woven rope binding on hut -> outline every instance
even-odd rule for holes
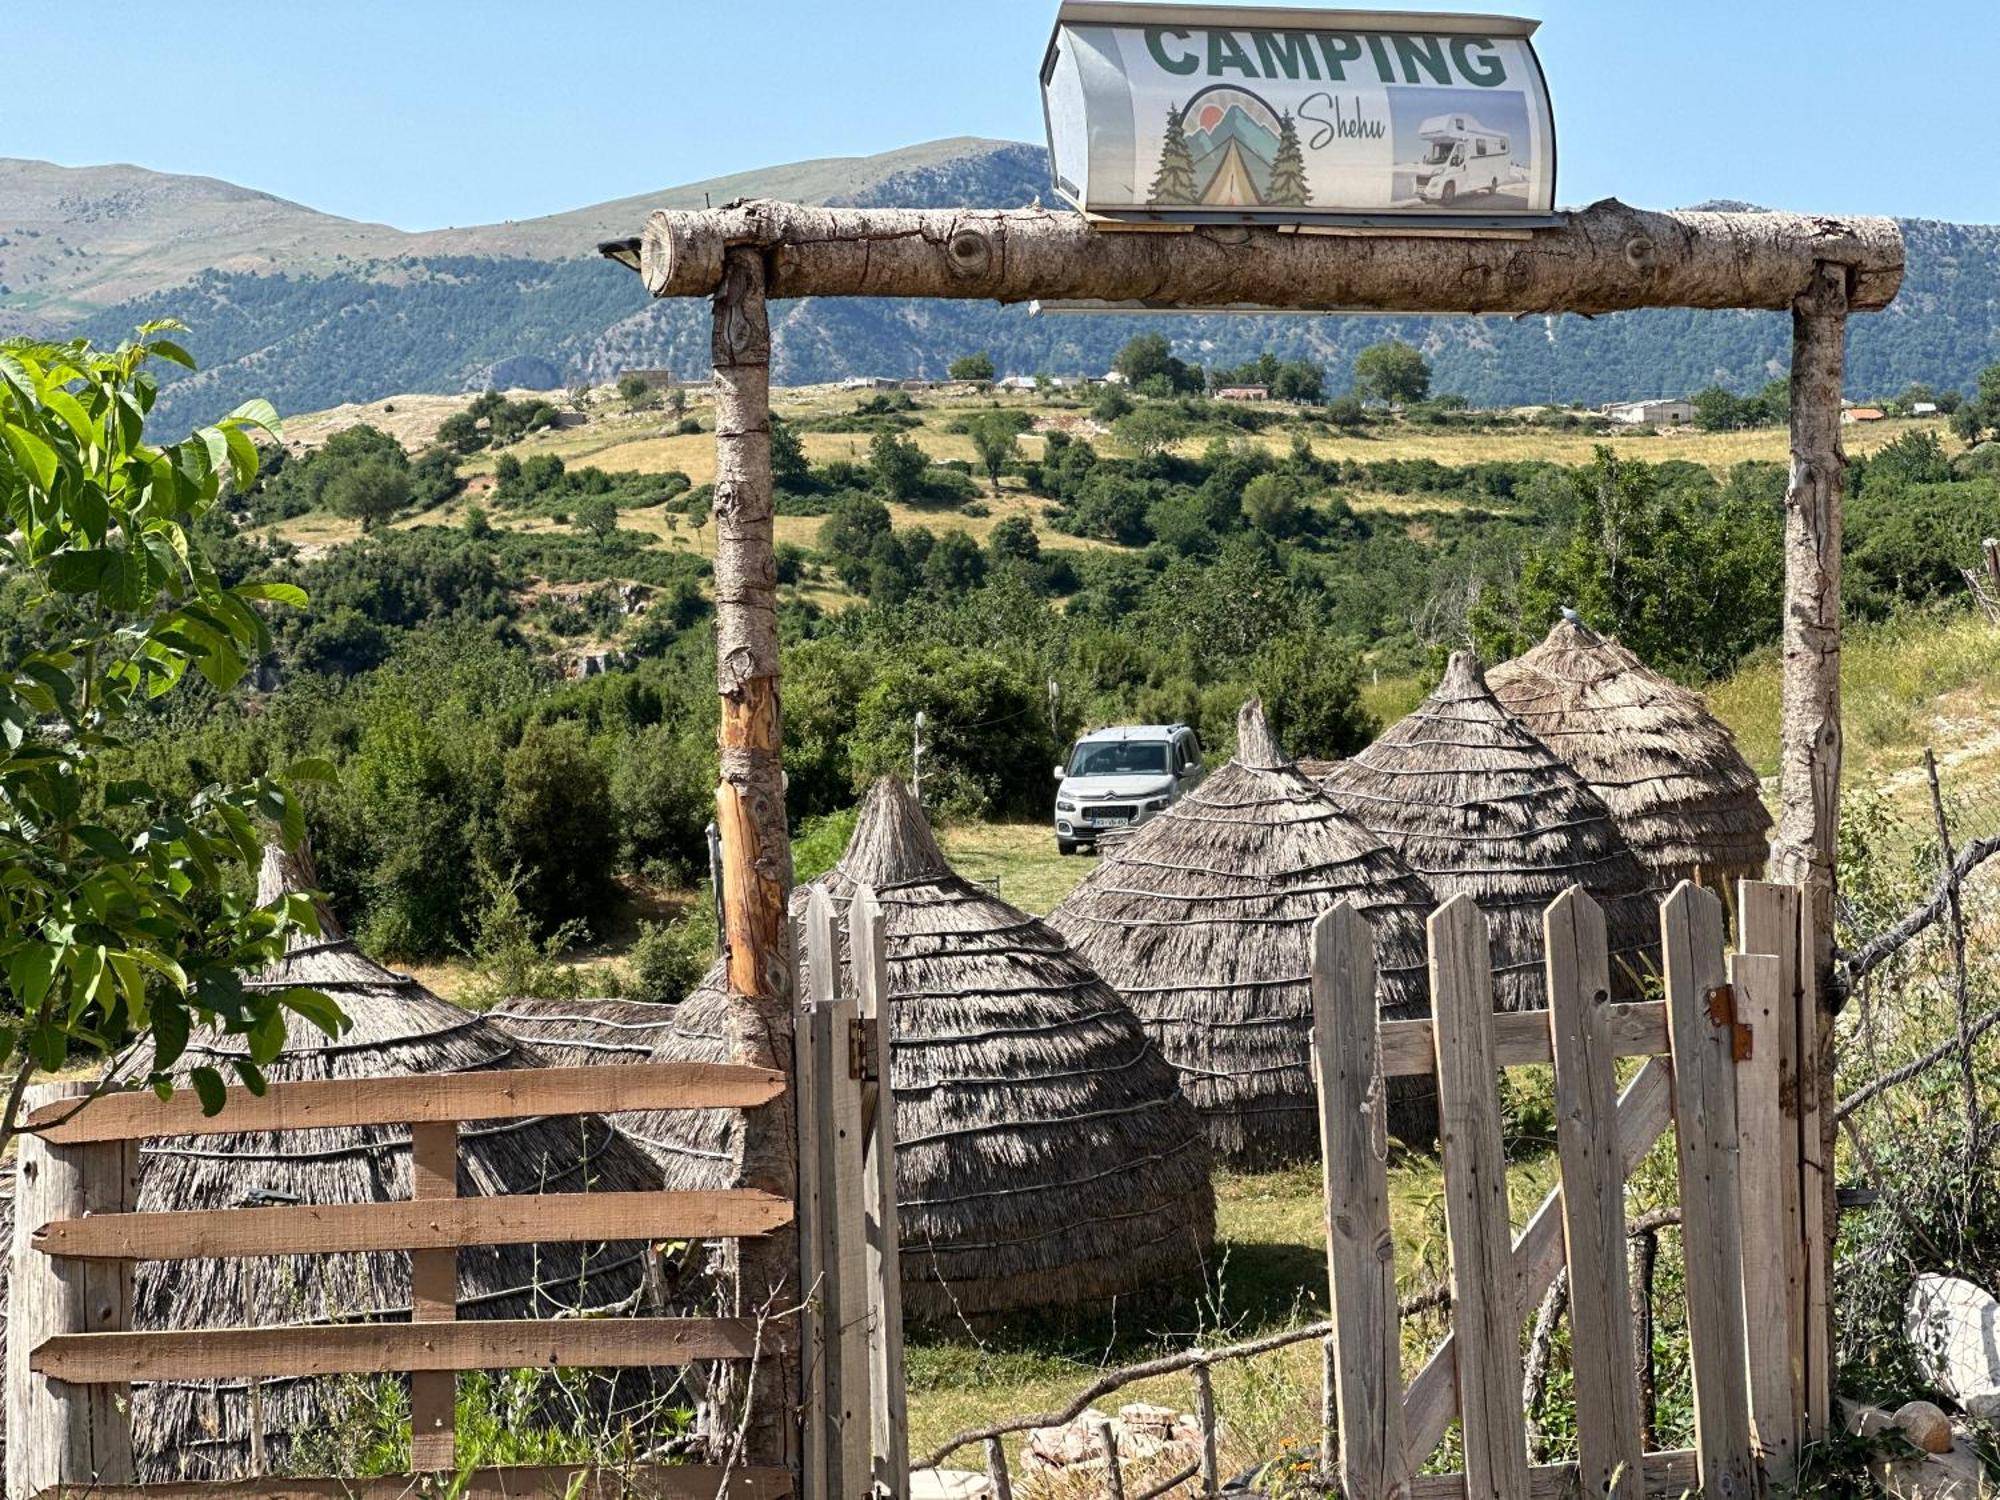
[[[261,987],[312,986],[334,997],[353,1025],[338,1041],[294,1018],[283,1055],[264,1071],[272,1082],[450,1073],[543,1066],[544,1060],[494,1025],[367,959],[322,907],[320,938],[295,942],[286,958],[253,982]],[[142,1147],[139,1210],[160,1211],[299,1203],[332,1204],[407,1199],[412,1189],[406,1128],[355,1128],[157,1140]],[[411,1298],[409,1258],[405,1253],[139,1263],[135,1276],[133,1327],[142,1330],[407,1319]],[[353,1387],[338,1380],[264,1381],[254,1396],[245,1382],[164,1383],[136,1388],[133,1404],[134,1447],[144,1480],[238,1478],[250,1472],[253,1421],[261,1425],[266,1462],[281,1469],[304,1458],[348,1412]],[[475,1247],[459,1251],[460,1317],[548,1317],[639,1312],[655,1279],[643,1243]],[[459,1192],[466,1196],[594,1190],[656,1191],[663,1183],[657,1166],[599,1117],[468,1122],[460,1127]],[[265,857],[259,897],[316,887],[308,860],[271,851]],[[651,1372],[632,1372],[592,1388],[611,1422],[650,1392]],[[210,1063],[228,1074],[243,1042],[211,1033],[195,1036],[175,1072]],[[150,1071],[150,1050],[143,1044],[115,1065],[122,1077]]]
[[[1741,754],[1729,729],[1711,714],[1700,694],[1655,672],[1616,639],[1599,636],[1578,622],[1564,619],[1533,650],[1486,673],[1494,697],[1603,798],[1628,843],[1651,872],[1653,889],[1662,893],[1684,878],[1713,887],[1763,877],[1772,817],[1761,799],[1757,775]]]
[[[1200,1125],[1165,1063],[1119,997],[1075,956],[1055,930],[952,872],[914,799],[899,781],[884,778],[868,794],[846,855],[821,881],[843,918],[857,885],[874,887],[886,920],[892,1081],[896,1099],[897,1177],[905,1311],[911,1319],[938,1324],[1044,1306],[1086,1303],[1155,1290],[1201,1267],[1213,1242],[1214,1207]],[[718,1111],[659,1117],[645,1126],[674,1186],[715,1185],[728,1168],[738,1116]],[[723,1057],[725,999],[719,966],[680,1008],[658,1060]]]
[[[1316,1098],[1311,1076],[1310,929],[1318,916],[1343,900],[1353,901],[1375,926],[1379,1013],[1390,1019],[1420,1018],[1430,1013],[1423,923],[1436,902],[1422,880],[1378,838],[1342,812],[1285,759],[1255,699],[1242,706],[1236,758],[1102,859],[1049,919],[1124,997],[1179,1074],[1219,1158],[1253,1168],[1316,1159],[1320,1148]],[[1427,1077],[1392,1081],[1391,1129],[1407,1141],[1428,1141],[1436,1136],[1435,1091]]]
[[[1635,998],[1640,975],[1658,968],[1658,917],[1647,874],[1619,833],[1604,800],[1503,708],[1489,690],[1475,655],[1454,653],[1443,680],[1422,705],[1350,760],[1335,763],[1320,783],[1332,801],[1399,852],[1443,901],[1467,894],[1486,912],[1497,1007],[1502,1010],[1534,1009],[1546,1005],[1542,919],[1546,906],[1572,884],[1580,884],[1605,907],[1616,994]]]

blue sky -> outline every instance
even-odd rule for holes
[[[1040,139],[1037,72],[1055,0],[729,0],[480,0],[285,0],[271,4],[115,0],[89,10],[24,3],[8,27],[8,74],[20,93],[0,134],[0,154],[83,164],[114,161],[222,177],[337,213],[415,229],[528,217],[757,166],[817,156],[863,154],[954,134]],[[2000,221],[2000,177],[1986,155],[2000,14],[1993,0],[1941,0],[1905,7],[1848,0],[1686,0],[1670,6],[1617,0],[1543,0],[1499,8],[1543,19],[1538,43],[1554,94],[1561,154],[1558,199],[1568,206],[1612,195],[1649,208],[1736,197],[1776,207]]]

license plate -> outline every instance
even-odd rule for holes
[[[1130,811],[1122,810],[1098,810],[1089,814],[1089,822],[1095,826],[1130,823],[1132,815]]]

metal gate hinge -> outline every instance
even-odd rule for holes
[[[855,1018],[849,1023],[849,1077],[865,1083],[880,1083],[877,1067],[879,1020],[874,1018]]]

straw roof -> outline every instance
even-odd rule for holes
[[[1618,640],[1597,635],[1576,621],[1562,620],[1534,649],[1486,674],[1496,698],[1603,798],[1632,850],[1652,873],[1655,890],[1666,891],[1683,878],[1714,886],[1741,878],[1762,879],[1773,820],[1762,802],[1757,775],[1741,755],[1729,730],[1710,713],[1701,695],[1654,672]]]
[[[566,999],[510,998],[484,1014],[517,1040],[528,1043],[551,1066],[584,1066],[598,1063],[645,1061],[671,1028],[674,1005],[620,997]]]
[[[892,1082],[896,1097],[897,1177],[905,1311],[910,1318],[936,1324],[1036,1307],[1091,1302],[1155,1289],[1200,1267],[1213,1241],[1214,1204],[1199,1121],[1131,1012],[1049,927],[950,870],[919,808],[901,782],[884,778],[868,794],[846,855],[820,880],[842,917],[858,885],[874,887],[886,922]],[[672,1185],[713,1185],[728,1165],[737,1117],[727,1111],[662,1117],[658,1126],[672,1138],[661,1152]],[[716,1059],[725,1056],[723,979],[719,965],[681,1007],[658,1059]]]
[[[1441,685],[1418,708],[1350,760],[1337,763],[1320,782],[1331,800],[1402,854],[1442,901],[1467,894],[1483,909],[1489,921],[1496,1004],[1503,1011],[1545,1006],[1542,917],[1546,906],[1572,884],[1580,884],[1605,908],[1616,990],[1634,994],[1638,975],[1658,966],[1658,917],[1648,876],[1619,833],[1604,801],[1500,705],[1488,688],[1475,655],[1454,653]]]
[[[311,985],[334,997],[354,1024],[337,1042],[293,1018],[283,1055],[264,1072],[273,1081],[433,1074],[541,1066],[544,1061],[488,1020],[441,1000],[412,978],[385,970],[364,956],[323,909],[319,939],[301,940],[255,986]],[[152,1211],[284,1203],[330,1204],[407,1199],[412,1189],[407,1128],[351,1128],[154,1140],[142,1146],[139,1210]],[[405,1319],[411,1302],[409,1257],[402,1253],[140,1263],[135,1274],[133,1327],[140,1329]],[[659,1168],[600,1118],[578,1117],[466,1123],[460,1127],[459,1192],[466,1196],[557,1191],[658,1189]],[[459,1252],[460,1317],[537,1317],[639,1311],[649,1274],[646,1245],[627,1244],[472,1247]],[[134,1445],[146,1479],[236,1477],[248,1471],[252,1415],[248,1387],[240,1381],[140,1386],[134,1396]],[[265,1381],[259,1395],[267,1461],[281,1467],[296,1440],[327,1422],[337,1409],[337,1383]],[[304,859],[267,853],[260,883],[263,897],[316,884]],[[243,1040],[207,1033],[193,1038],[176,1072],[244,1055]],[[152,1065],[144,1045],[118,1065],[142,1076]],[[626,1380],[628,1397],[644,1381]]]
[[[1283,757],[1254,698],[1240,714],[1236,758],[1106,856],[1049,918],[1137,1012],[1204,1118],[1212,1149],[1234,1165],[1259,1166],[1314,1159],[1320,1150],[1311,1051],[1310,930],[1317,917],[1344,899],[1354,902],[1375,926],[1380,1014],[1392,1019],[1423,1017],[1429,1008],[1423,922],[1436,903],[1426,885],[1382,841],[1339,810]],[[1429,1079],[1398,1079],[1390,1097],[1393,1130],[1408,1141],[1435,1136],[1435,1104]]]

